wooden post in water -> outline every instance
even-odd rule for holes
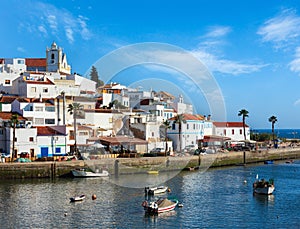
[[[243,160],[244,166],[246,163],[246,153],[247,152],[243,151]]]

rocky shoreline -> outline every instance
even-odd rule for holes
[[[231,166],[244,164],[244,154],[245,158],[246,164],[261,163],[267,160],[288,160],[300,158],[300,147],[290,148],[275,149],[252,151],[238,152],[234,152],[211,154],[197,156],[155,157],[125,158],[106,158],[95,160],[57,161],[34,162],[24,163],[0,163],[0,179],[50,178],[51,179],[62,177],[71,177],[71,170],[81,168],[88,167],[92,169],[104,169],[108,170],[110,174],[115,176],[125,174],[147,173],[151,171],[167,172],[166,171],[203,169],[203,170],[214,167]]]

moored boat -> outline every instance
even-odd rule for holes
[[[145,187],[145,194],[148,195],[153,195],[160,194],[164,193],[168,191],[168,186],[158,186],[156,187]]]
[[[105,177],[109,176],[109,175],[108,171],[104,170],[101,172],[95,171],[97,172],[89,171],[85,170],[87,169],[75,169],[77,170],[72,170],[72,175],[75,177]]]
[[[174,210],[178,203],[178,199],[177,201],[176,199],[170,200],[166,198],[160,198],[156,201],[148,203],[148,201],[144,201],[142,204],[142,205],[144,208],[146,214],[153,215],[157,215],[157,214],[166,212]]]
[[[264,179],[257,179],[253,184],[253,192],[257,194],[268,195],[272,194],[274,191],[275,190],[274,181],[273,179],[269,179],[268,181]]]
[[[85,195],[83,194],[79,196],[77,196],[71,197],[70,200],[72,202],[83,201],[85,199]]]
[[[264,161],[264,164],[274,164],[274,161],[272,160],[268,160]]]

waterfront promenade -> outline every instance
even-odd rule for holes
[[[245,164],[260,163],[264,162],[266,160],[287,160],[300,158],[300,147],[287,147],[289,148],[271,149],[252,151],[245,151],[245,159],[243,151],[211,154],[196,156],[185,156],[152,157],[128,158],[105,158],[94,160],[57,161],[52,161],[20,163],[0,163],[0,179],[12,179],[35,178],[48,178],[67,177],[71,176],[71,170],[75,169],[88,167],[92,169],[103,169],[108,170],[111,175],[145,173],[152,171],[157,171],[162,172],[180,170],[186,169],[190,170],[199,169],[207,169],[211,167],[232,166],[244,164],[244,159],[246,163]]]

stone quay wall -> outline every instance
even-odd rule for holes
[[[105,169],[112,175],[146,173],[150,171],[157,171],[161,172],[188,169],[206,169],[210,167],[233,166],[243,164],[245,159],[246,164],[255,163],[260,163],[266,160],[288,160],[300,158],[300,148],[287,148],[285,149],[280,149],[264,150],[253,152],[246,151],[244,152],[232,152],[211,154],[196,156],[157,157],[124,158],[106,158],[95,160],[57,161],[34,162],[24,163],[0,163],[0,179],[12,179],[35,178],[44,178],[71,177],[71,171],[74,169],[85,168],[89,168],[93,170],[100,170]]]

